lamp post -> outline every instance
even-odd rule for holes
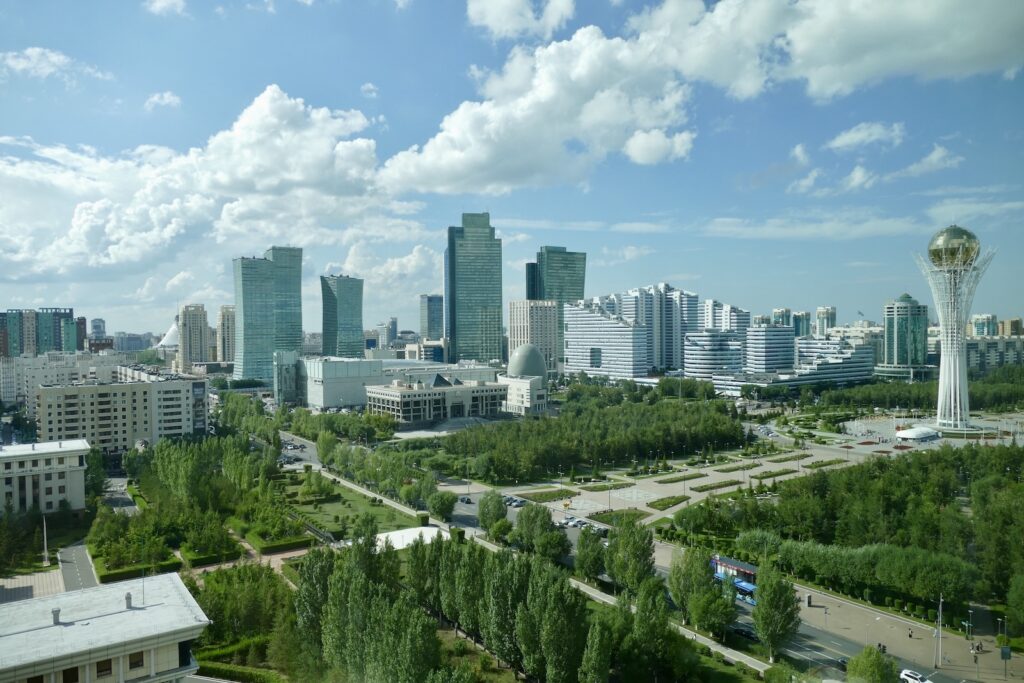
[[[973,609],[968,610],[969,615],[968,626],[968,631],[967,640],[973,640]]]

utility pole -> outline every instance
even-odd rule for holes
[[[47,530],[45,514],[43,517],[43,566],[50,567],[50,561],[48,551]]]
[[[934,665],[936,669],[941,668],[942,662],[942,647],[941,643],[942,635],[942,619],[943,597],[941,593],[940,594],[937,629],[937,659]]]

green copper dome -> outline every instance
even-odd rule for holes
[[[510,358],[507,369],[507,375],[511,377],[546,377],[546,367],[544,358],[541,352],[535,345],[527,343],[522,345],[515,349]]]
[[[970,231],[957,225],[952,225],[936,233],[929,244],[928,251],[929,257],[933,264],[938,267],[961,265],[969,265],[974,262],[980,250],[980,243],[977,237]]]

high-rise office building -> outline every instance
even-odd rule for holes
[[[805,310],[792,313],[792,324],[794,328],[794,333],[797,338],[806,337],[812,335],[811,314]]]
[[[235,350],[235,330],[236,326],[234,305],[222,305],[219,310],[218,314],[217,329],[217,360],[222,363],[234,362]]]
[[[816,308],[816,317],[815,336],[821,337],[825,337],[829,329],[836,326],[836,308],[833,306],[824,306]]]
[[[527,300],[550,300],[558,303],[558,334],[559,362],[564,364],[564,329],[562,304],[576,302],[584,298],[586,266],[586,254],[582,252],[569,252],[565,247],[553,246],[542,246],[537,253],[536,264],[527,264],[526,274],[527,280]]]
[[[755,325],[746,329],[745,338],[745,372],[752,373],[773,373],[793,369],[795,362],[795,349],[794,332],[792,326],[770,325]]]
[[[188,304],[181,307],[178,317],[178,330],[179,336],[177,356],[175,362],[175,366],[178,371],[187,373],[191,372],[193,363],[205,362],[209,361],[209,350],[210,344],[208,318],[204,304]]]
[[[1020,336],[1024,335],[1024,322],[1020,317],[998,321],[998,332],[1000,336]]]
[[[771,316],[771,323],[775,325],[790,326],[792,325],[792,311],[788,308],[773,308]]]
[[[239,258],[234,260],[235,300],[235,355],[234,378],[239,379],[255,379],[268,382],[273,380],[273,352],[277,350],[301,352],[303,340],[301,306],[301,248],[273,247],[266,251],[263,258]]]
[[[100,318],[95,318],[90,321],[90,332],[89,336],[92,338],[101,338],[106,336],[105,320]]]
[[[79,342],[73,308],[43,308],[38,310],[26,309],[9,309],[0,316],[0,355],[7,357],[15,357],[23,355],[33,356],[56,351],[76,351]]]
[[[888,366],[924,366],[927,362],[927,352],[928,306],[920,303],[908,294],[905,293],[896,299],[887,303],[883,308],[884,346],[882,364]]]
[[[421,294],[420,299],[420,335],[422,340],[441,340],[444,336],[444,302],[443,295],[437,294]]]
[[[555,301],[539,300],[523,300],[509,302],[509,349],[513,352],[525,344],[533,344],[540,352],[544,359],[546,370],[549,375],[558,373],[558,360],[565,353],[558,348],[558,322],[559,318],[557,310],[562,305]]]
[[[363,279],[339,275],[320,277],[322,296],[322,318],[323,322],[322,343],[322,351],[324,355],[352,358],[364,358],[363,323]]]
[[[66,352],[75,352],[78,348],[78,330],[76,320],[72,317],[64,317],[59,320],[61,345],[59,349],[54,349]]]
[[[992,314],[975,314],[971,316],[969,327],[969,332],[971,336],[994,336],[998,335],[998,320],[996,315]]]
[[[84,350],[87,338],[87,321],[84,316],[80,316],[75,319],[76,325],[76,338],[77,342],[76,346],[76,350]]]
[[[36,352],[40,354],[52,351],[64,351],[63,336],[63,321],[67,320],[73,323],[74,319],[73,309],[67,308],[41,308],[36,313]],[[72,339],[72,351],[74,342]]]
[[[502,358],[502,241],[495,237],[488,213],[464,213],[462,217],[462,226],[449,226],[447,247],[445,251],[445,333],[449,340],[449,356],[451,361],[472,360],[486,362]]]

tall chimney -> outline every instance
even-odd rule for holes
[[[60,625],[60,608],[52,608],[52,613],[53,625]]]
[[[125,601],[126,609],[131,609],[132,607],[132,596],[130,592],[125,593]]]

